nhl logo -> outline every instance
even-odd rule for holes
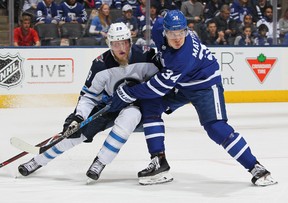
[[[23,59],[17,54],[16,56],[10,56],[9,54],[5,56],[0,55],[0,87],[10,88],[16,86],[21,82],[23,77],[22,64]]]

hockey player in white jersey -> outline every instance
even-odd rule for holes
[[[79,100],[74,112],[68,116],[65,122],[63,132],[67,129],[71,129],[106,105],[108,98],[112,96],[117,87],[123,83],[127,84],[143,82],[159,71],[158,65],[160,64],[157,60],[154,49],[132,45],[132,40],[130,31],[123,22],[111,24],[107,37],[107,42],[110,49],[95,59],[90,70],[86,81],[80,93]],[[93,121],[81,130],[60,142],[41,154],[37,155],[28,162],[20,165],[18,169],[23,176],[27,176],[46,164],[67,150],[83,142],[91,142],[94,136],[99,132],[113,126],[102,147],[86,174],[90,178],[96,180],[99,178],[101,172],[107,164],[111,163],[127,140],[130,134],[135,130],[141,119],[141,113],[138,107],[133,104],[119,111],[105,114]]]

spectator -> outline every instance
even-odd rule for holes
[[[268,37],[267,36],[268,28],[265,24],[261,24],[258,28],[258,34],[254,40],[254,45],[262,45],[260,46],[272,45],[273,43],[273,39]]]
[[[220,9],[224,3],[223,2],[222,0],[212,0],[205,4],[203,15],[204,14],[205,23],[206,23],[210,20],[214,18],[215,16],[219,15],[220,11]]]
[[[204,12],[204,8],[203,4],[199,2],[196,0],[190,0],[183,2],[181,6],[181,10],[184,15],[185,16],[187,20],[191,21],[191,19],[194,23],[195,29],[197,33],[200,33],[200,31],[202,27],[202,22],[204,22],[204,16],[203,18]]]
[[[37,8],[37,20],[36,18],[37,23],[44,23],[48,24],[51,23],[58,24],[60,20],[59,11],[59,6],[53,1],[55,0],[43,0],[42,2],[38,3]]]
[[[137,45],[141,45],[142,46],[147,45],[147,38],[146,25],[144,25],[142,29],[142,36],[144,37],[139,37],[136,42],[135,44]],[[150,36],[150,41],[149,46],[155,46],[155,44],[153,40],[152,40]]]
[[[194,26],[194,22],[192,21],[187,21],[187,25],[188,29],[192,32],[198,37],[199,37],[198,33],[195,31]]]
[[[175,9],[181,10],[181,8],[182,2],[185,0],[172,0],[172,4],[173,2],[176,8]]]
[[[76,23],[85,24],[87,20],[87,14],[85,9],[83,5],[77,2],[75,1],[77,0],[66,0],[60,4],[60,13],[62,24],[66,22],[71,23]]]
[[[14,46],[40,46],[40,41],[37,31],[32,28],[31,27],[31,17],[27,16],[22,16],[22,18],[20,20],[20,26],[14,29]]]
[[[253,16],[253,10],[251,6],[249,6],[249,0],[237,0],[239,1],[234,1],[231,6],[230,9],[231,14],[230,14],[233,19],[235,20],[238,25],[242,23],[245,15],[249,14]]]
[[[146,10],[146,0],[139,0],[139,4],[136,8],[134,12],[134,16],[137,18],[138,22],[141,16],[145,16]]]
[[[235,45],[246,46],[253,45],[253,41],[251,33],[252,33],[252,30],[250,26],[244,26],[243,29],[242,34],[236,37],[234,44]]]
[[[117,19],[116,18],[116,22],[122,22],[130,29],[132,38],[133,38],[137,37],[138,33],[138,25],[137,20],[135,16],[133,16],[133,9],[129,4],[125,4],[122,9],[123,15],[124,16]]]
[[[252,36],[255,37],[256,37],[258,33],[256,25],[254,24],[252,20],[253,18],[250,14],[246,14],[244,17],[243,21],[239,27],[238,29],[239,31],[237,32],[241,32],[245,26],[250,26],[252,30]]]
[[[268,28],[267,37],[272,38],[273,38],[273,7],[271,6],[267,6],[265,9],[264,15],[263,18],[258,21],[256,25],[258,28],[261,24],[265,24]],[[278,31],[276,30],[277,33],[276,34],[277,39],[279,39],[279,34],[280,34],[279,30]],[[278,30],[279,28],[279,24],[277,22],[276,28],[277,27]]]
[[[26,12],[31,14],[35,16],[36,16],[37,7],[38,3],[42,2],[42,0],[24,0],[23,7],[23,12]]]
[[[279,23],[280,32],[280,36],[283,37],[284,37],[287,32],[288,34],[288,8],[287,8],[282,15],[283,16],[279,19],[278,23]]]
[[[101,45],[105,45],[106,43],[107,34],[109,27],[111,23],[110,13],[110,9],[109,5],[104,3],[101,6],[99,9],[98,16],[95,16],[92,21],[89,30],[89,34],[95,35],[96,41]]]
[[[215,21],[211,20],[207,22],[207,32],[202,32],[201,39],[202,43],[206,45],[227,45],[227,41],[226,41],[224,32],[222,31],[217,32],[217,26]]]
[[[160,13],[161,13],[165,10],[172,10],[177,9],[177,8],[173,1],[171,0],[152,0],[151,3],[152,4],[153,4],[157,7],[157,11]]]
[[[95,0],[84,0],[85,8],[90,8],[91,9],[95,8]]]
[[[7,9],[7,1],[5,0],[0,0],[0,8]]]
[[[150,24],[152,28],[154,24],[159,16],[158,17],[157,7],[155,5],[151,4],[150,7]],[[146,25],[146,16],[145,14],[143,15],[139,18],[139,26],[142,31],[143,26]]]
[[[202,21],[204,12],[203,4],[199,2],[196,0],[190,0],[183,2],[181,6],[181,10],[184,15],[185,16],[187,20],[191,20],[195,22],[193,23],[198,23]]]
[[[123,4],[126,4],[124,5],[129,4],[132,8],[134,13],[133,13],[135,17],[136,12],[135,14],[136,9],[139,5],[138,0],[127,0],[123,2],[127,2]]]
[[[252,1],[253,15],[254,19],[253,17],[253,22],[257,22],[259,20],[263,18],[265,12],[265,8],[268,6],[271,6],[271,4],[269,0],[268,1],[266,0],[258,0],[256,1]]]
[[[225,38],[227,42],[227,44],[234,44],[234,41],[236,36],[238,32],[237,31],[236,21],[232,18],[230,16],[230,8],[229,6],[224,4],[221,8],[220,10],[220,14],[218,16],[214,17],[218,31],[223,31],[225,35]]]
[[[121,0],[95,0],[95,5],[96,9],[98,9],[102,6],[101,5],[105,3],[105,4],[109,5],[110,9],[111,8],[121,9],[122,5]]]

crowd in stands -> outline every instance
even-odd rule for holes
[[[123,22],[130,28],[134,41],[138,44],[146,44],[147,34],[146,18],[145,11],[149,8],[146,8],[146,0],[23,0],[21,16],[19,23],[19,27],[23,27],[23,17],[27,22],[27,16],[30,16],[32,26],[38,33],[41,44],[48,45],[105,45],[106,34],[111,23],[114,22]],[[166,10],[177,9],[181,10],[186,17],[189,30],[195,33],[205,45],[234,45],[246,46],[257,45],[273,45],[273,13],[272,0],[185,0],[150,0],[150,29],[158,17],[164,14]],[[284,44],[288,45],[288,8],[281,11],[281,15],[277,20],[276,30],[277,44]],[[41,30],[45,26],[41,25],[53,24],[57,25],[58,35],[53,37],[40,36]],[[75,29],[79,29],[79,35],[70,36],[69,33],[73,33]],[[86,38],[90,40],[79,44],[79,38]],[[66,29],[66,36],[61,32]],[[51,41],[54,43],[47,43],[47,39]],[[150,40],[150,45],[153,45],[153,40]]]

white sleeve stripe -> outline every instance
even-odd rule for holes
[[[150,81],[148,81],[147,84],[148,87],[154,92],[158,95],[163,96],[166,94],[162,92],[161,92],[155,88],[155,87],[151,85]]]
[[[174,87],[172,86],[168,86],[161,81],[156,74],[154,77],[157,82],[163,87],[167,89],[171,89]]]
[[[218,71],[215,71],[215,73],[206,79],[204,80],[200,80],[193,82],[191,81],[187,83],[179,83],[180,85],[184,87],[185,86],[190,86],[200,84],[208,81],[218,76],[220,76],[221,73],[220,70],[216,70]]]
[[[143,126],[144,128],[154,126],[162,126],[165,124],[162,122],[154,122],[152,123],[147,123],[143,124]]]
[[[154,133],[156,134],[152,134],[145,136],[146,141],[147,140],[153,138],[160,137],[164,137],[164,133]]]
[[[218,87],[215,85],[212,86],[212,87],[214,99],[214,105],[217,119],[219,120],[223,118],[222,115],[222,111],[219,96]]]

